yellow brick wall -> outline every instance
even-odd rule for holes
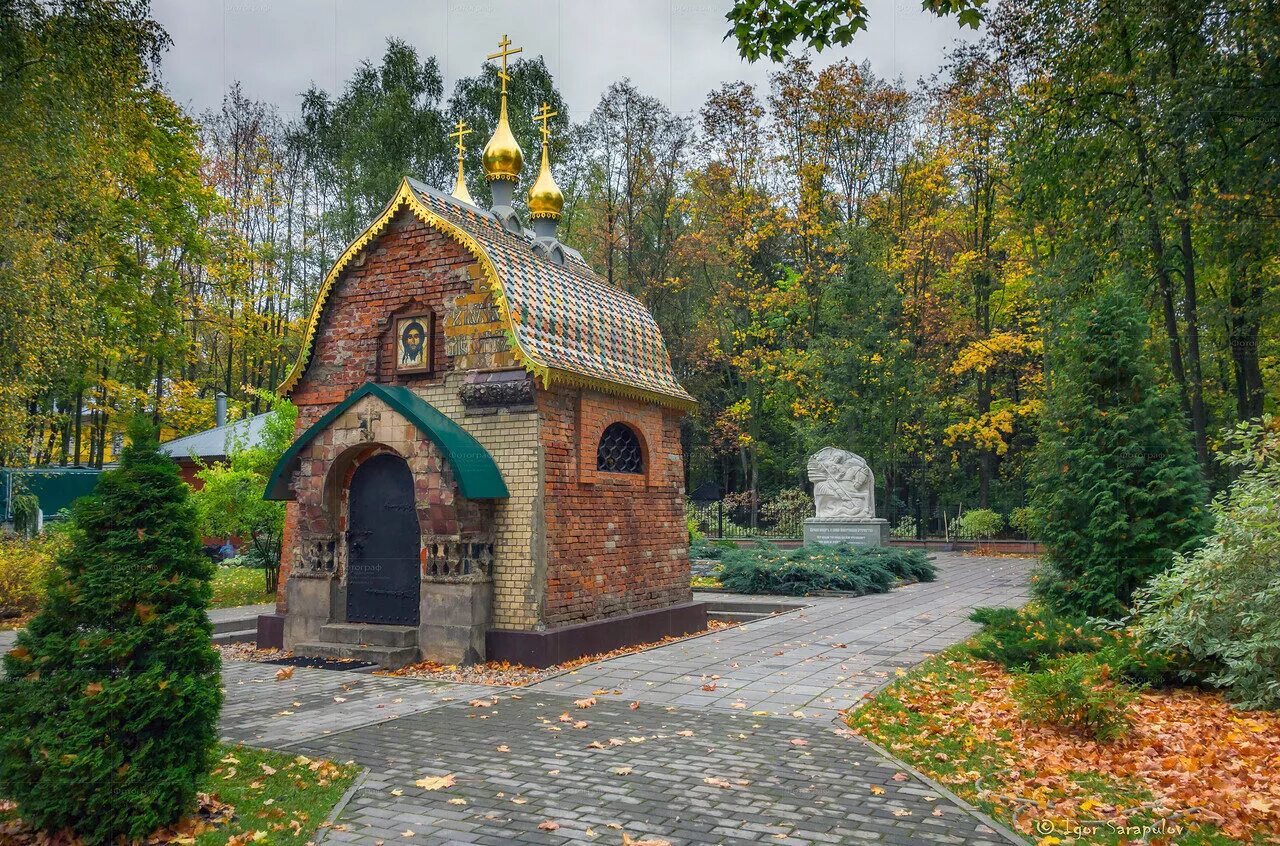
[[[535,410],[514,413],[505,411],[486,414],[466,413],[459,395],[462,373],[448,375],[443,385],[414,386],[414,392],[465,429],[491,453],[508,488],[509,499],[495,502],[494,627],[527,630],[536,627],[545,577],[537,571],[535,561],[542,557],[542,473],[538,415]]]

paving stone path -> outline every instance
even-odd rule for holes
[[[967,619],[969,609],[981,606],[1019,605],[1026,601],[1030,559],[982,558],[945,553],[934,556],[939,569],[938,580],[862,597],[797,599],[809,607],[711,635],[597,664],[540,684],[537,689],[579,696],[599,688],[620,689],[630,698],[699,708],[765,710],[777,714],[803,713],[809,719],[833,719],[893,675],[975,632],[979,627]]]
[[[966,612],[976,605],[1017,604],[1025,599],[1029,560],[939,555],[940,580],[863,598],[812,599],[808,609],[585,668],[524,689],[460,685],[298,668],[291,679],[275,680],[276,666],[226,662],[223,732],[226,739],[360,763],[370,769],[324,842],[362,844],[622,844],[623,836],[661,838],[677,846],[775,844],[946,844],[990,846],[1009,842],[976,816],[833,722],[830,717],[910,664],[974,631]],[[455,784],[435,791],[414,786],[419,778],[452,775]],[[576,699],[595,698],[590,708],[577,708]]]
[[[295,667],[291,679],[277,679],[282,666],[226,660],[223,666],[224,702],[221,718],[223,740],[277,749],[300,741],[321,739],[328,735],[398,718],[491,693],[495,688],[383,676]]]

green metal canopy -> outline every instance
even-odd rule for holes
[[[437,446],[452,468],[462,495],[470,499],[488,499],[507,498],[510,494],[490,453],[464,429],[406,387],[382,385],[369,382],[358,388],[298,437],[277,463],[268,482],[264,499],[286,500],[295,498],[288,486],[289,477],[299,464],[298,456],[308,443],[327,428],[335,419],[361,399],[370,395],[377,397],[412,423]]]

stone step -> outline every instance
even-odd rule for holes
[[[378,664],[386,669],[397,669],[417,661],[419,652],[416,646],[364,646],[346,643],[321,642],[296,644],[292,652],[298,656],[360,660]]]
[[[798,600],[790,602],[774,601],[757,601],[726,599],[705,599],[707,609],[709,614],[721,612],[739,612],[760,614],[766,616],[772,613],[782,613],[803,607],[807,604],[802,600]]]
[[[771,612],[725,611],[709,610],[707,615],[710,620],[729,623],[745,623],[774,616]]]
[[[257,622],[257,615],[247,617],[233,618],[213,621],[213,633],[215,636],[231,632],[236,632],[245,630],[251,628],[256,628]]]
[[[320,632],[320,640],[326,643],[394,647],[417,647],[418,628],[410,626],[398,626],[361,623],[331,623],[322,626]]]
[[[215,632],[212,637],[213,643],[222,645],[240,643],[255,642],[257,638],[257,628],[251,628],[228,631]],[[242,625],[244,621],[240,621]]]

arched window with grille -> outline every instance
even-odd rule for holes
[[[629,426],[620,422],[615,422],[606,427],[600,438],[597,454],[597,470],[605,472],[640,474],[644,473],[644,452],[637,433]]]

